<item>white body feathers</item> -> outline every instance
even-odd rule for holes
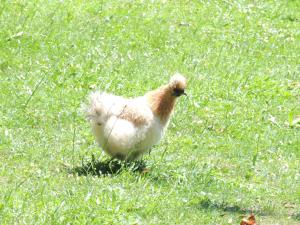
[[[146,96],[131,99],[127,99],[107,93],[94,92],[90,96],[90,104],[87,112],[87,116],[91,122],[93,131],[97,141],[104,151],[113,157],[121,159],[132,160],[136,159],[143,153],[148,150],[160,140],[168,123],[162,123],[158,117],[153,113],[147,100]]]

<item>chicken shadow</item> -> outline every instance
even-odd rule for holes
[[[82,160],[82,165],[69,169],[69,173],[73,174],[77,174],[79,176],[86,176],[90,175],[95,176],[101,176],[118,174],[123,171],[125,170],[135,172],[143,172],[146,167],[146,163],[142,160],[138,161],[126,162],[115,159],[111,159],[102,161],[100,160],[96,160],[93,155],[90,161],[83,162]]]

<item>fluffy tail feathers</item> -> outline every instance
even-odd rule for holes
[[[102,92],[94,92],[89,95],[88,100],[88,104],[86,108],[85,106],[85,112],[87,119],[91,121],[92,123],[96,123],[99,125],[101,125],[107,121],[110,116],[117,115],[119,114],[121,109],[124,104],[124,100],[122,97],[116,96]]]
[[[90,94],[88,98],[88,103],[85,107],[85,112],[87,119],[91,121],[93,123],[102,124],[105,120],[107,113],[106,107],[103,106],[103,98],[101,97],[103,94],[99,92],[94,92]]]

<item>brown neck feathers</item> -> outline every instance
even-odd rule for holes
[[[166,123],[168,120],[172,112],[175,105],[176,97],[172,96],[171,91],[171,90],[168,86],[164,86],[157,90],[148,93],[147,95],[147,99],[154,114],[158,116],[160,118],[161,122]]]

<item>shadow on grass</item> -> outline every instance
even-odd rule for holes
[[[230,213],[247,214],[253,213],[259,215],[269,215],[273,213],[271,212],[264,212],[260,210],[250,209],[244,208],[240,206],[236,205],[229,205],[225,203],[217,203],[213,202],[208,198],[204,198],[206,199],[203,199],[195,206],[199,209],[201,209],[216,210]]]
[[[297,213],[295,214],[291,217],[295,220],[296,220],[300,221],[300,213]]]
[[[92,156],[92,157],[91,161],[84,162],[83,161],[81,166],[79,166],[72,168],[68,169],[68,172],[72,174],[76,174],[80,176],[86,176],[90,175],[95,176],[103,176],[108,175],[119,174],[121,171],[126,170],[134,172],[143,172],[146,167],[146,165],[144,161],[123,162],[123,161],[118,160],[114,159],[106,160],[103,161],[97,160]]]

